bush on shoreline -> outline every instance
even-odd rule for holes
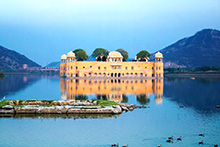
[[[1,70],[0,72],[0,78],[3,78],[5,76],[3,72]]]
[[[166,73],[211,73],[209,72],[216,73],[220,73],[220,67],[218,66],[200,66],[202,67],[190,68],[179,68],[181,67],[177,68],[165,68],[164,71]]]

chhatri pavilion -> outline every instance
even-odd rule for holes
[[[163,78],[163,55],[159,52],[158,51],[155,55],[155,61],[153,62],[149,62],[146,58],[146,61],[134,61],[136,62],[130,61],[123,61],[123,57],[120,52],[114,51],[110,52],[107,57],[108,58],[102,57],[106,61],[97,61],[97,57],[95,61],[76,61],[76,57],[74,53],[71,51],[66,55],[64,53],[61,57],[60,71],[60,75],[61,77],[72,78],[84,77],[86,78],[93,77],[120,78],[118,77],[131,78],[141,77],[144,78]]]

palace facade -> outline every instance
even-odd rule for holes
[[[155,55],[155,61],[153,62],[148,62],[147,58],[146,61],[126,62],[123,61],[123,57],[119,52],[115,51],[110,52],[105,60],[106,61],[76,61],[76,59],[75,55],[71,50],[67,55],[63,54],[61,57],[60,72],[60,76],[63,77],[71,78],[90,77],[108,77],[112,78],[125,77],[130,78],[134,77],[153,78],[163,78],[163,55],[159,52],[158,51]]]

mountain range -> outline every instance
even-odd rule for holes
[[[193,68],[203,66],[220,66],[220,31],[212,29],[205,29],[198,32],[194,35],[193,36],[184,38],[169,46],[159,51],[163,54],[164,58],[164,64],[165,68],[172,67],[178,67]],[[155,54],[154,52],[151,56],[152,60]]]
[[[8,49],[2,46],[0,46],[0,70],[8,70],[6,71],[13,70],[18,70],[21,66],[22,68],[24,64],[27,64],[29,68],[30,67],[41,67],[40,65],[27,58],[26,56],[22,55],[15,51],[11,50]]]

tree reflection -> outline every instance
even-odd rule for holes
[[[128,103],[128,97],[126,95],[122,95],[123,98],[122,103]]]
[[[88,100],[88,96],[86,95],[76,95],[75,98],[75,100]]]
[[[145,105],[150,102],[150,98],[149,100],[148,97],[144,94],[140,94],[142,95],[137,95],[137,102],[141,105]]]
[[[106,95],[97,95],[97,99],[100,100],[107,100],[107,99]]]

